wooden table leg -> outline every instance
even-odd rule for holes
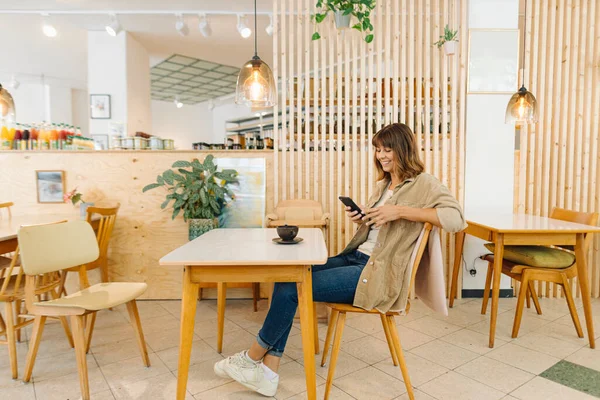
[[[306,380],[307,396],[309,400],[316,400],[316,382],[315,359],[314,330],[313,326],[314,320],[313,316],[312,281],[312,266],[307,266],[304,275],[304,281],[297,283],[302,340],[303,351]]]
[[[218,322],[217,352],[222,353],[223,342],[225,313],[226,297],[226,292],[227,288],[225,282],[219,282],[218,285],[217,300]]]
[[[455,249],[453,270],[452,277],[450,293],[449,298],[449,307],[452,308],[454,301],[457,296],[457,288],[458,278],[461,266],[461,261],[464,244],[465,237],[466,235],[464,230],[455,234]]]
[[[504,234],[497,234],[495,242],[494,263],[493,281],[492,290],[492,299],[490,324],[489,347],[493,349],[494,345],[496,323],[498,311],[498,307],[500,288],[500,280],[502,272],[502,268],[504,245]]]
[[[177,400],[184,400],[186,396],[186,391],[191,353],[192,344],[194,333],[195,316],[199,289],[199,285],[191,281],[191,267],[187,266],[184,269],[181,318],[180,329],[180,335],[178,369],[177,396]]]
[[[590,346],[593,350],[595,347],[595,341],[593,319],[591,305],[589,284],[587,274],[587,264],[585,255],[584,238],[584,234],[577,234],[575,251],[576,255],[576,263],[578,275],[578,280],[581,291],[582,300]]]

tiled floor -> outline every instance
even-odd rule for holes
[[[590,395],[565,385],[576,386],[583,381],[590,387],[590,380],[600,381],[600,350],[590,350],[587,339],[577,339],[564,299],[540,299],[544,315],[538,316],[533,309],[525,311],[519,339],[510,339],[515,299],[500,299],[496,348],[487,348],[489,317],[479,315],[481,300],[460,300],[447,318],[432,314],[422,303],[414,302],[409,316],[396,318],[417,400],[452,400],[513,399],[530,400],[565,399],[574,400],[595,398]],[[142,363],[125,308],[99,313],[88,361],[90,386],[93,399],[174,399],[176,384],[180,301],[143,301],[139,306],[152,366],[146,369]],[[393,367],[379,317],[349,315],[331,395],[331,399],[408,399],[399,369]],[[0,399],[76,399],[80,396],[74,351],[69,348],[59,323],[49,322],[45,330],[31,384],[10,380],[7,346],[0,346]],[[263,399],[233,381],[216,377],[212,370],[214,362],[222,358],[216,351],[216,301],[204,300],[198,306],[187,396],[189,400],[238,399]],[[227,306],[223,357],[244,349],[250,345],[266,313],[266,301],[260,302],[260,312],[253,313],[250,300],[230,300]],[[276,399],[306,399],[300,331],[295,323],[280,370],[280,384]],[[318,396],[322,399],[327,369],[317,365]],[[23,371],[28,342],[18,344],[19,374]],[[596,323],[596,335],[600,336],[600,301],[595,298],[593,306]],[[326,328],[324,324],[319,327],[320,339],[324,339]]]

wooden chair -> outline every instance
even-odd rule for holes
[[[328,399],[334,375],[347,313],[351,313],[372,314],[379,315],[382,323],[393,363],[397,367],[399,364],[410,400],[414,400],[414,395],[408,371],[402,350],[400,340],[396,326],[394,317],[401,314],[398,312],[388,312],[384,314],[375,309],[367,310],[353,306],[349,304],[333,303],[325,303],[332,310],[322,357],[321,366],[325,366],[332,337],[335,329],[335,335],[333,341],[333,346],[326,384],[324,399]],[[425,223],[423,236],[421,241],[412,267],[410,287],[413,287],[416,274],[418,267],[427,245],[432,226],[430,223]],[[410,308],[410,302],[407,302],[405,313],[408,313]]]
[[[90,332],[89,328],[84,328],[86,316],[98,311],[123,304],[127,305],[131,323],[136,333],[139,348],[145,366],[150,367],[146,346],[135,299],[144,293],[148,287],[146,283],[125,282],[121,283],[99,283],[65,297],[47,301],[37,301],[35,292],[36,280],[40,274],[55,273],[62,269],[86,264],[96,261],[101,253],[93,230],[90,224],[84,221],[74,221],[61,224],[20,228],[18,235],[24,273],[26,274],[25,299],[28,311],[35,319],[32,335],[30,341],[23,381],[30,381],[46,318],[50,316],[70,316],[72,325],[82,398],[86,400],[90,398],[86,357],[86,332]]]
[[[512,338],[517,338],[519,330],[525,301],[527,299],[527,307],[530,307],[529,297],[533,300],[537,313],[541,315],[542,311],[535,290],[534,281],[541,281],[552,282],[561,286],[578,336],[583,339],[583,334],[572,294],[570,280],[577,276],[577,267],[575,263],[565,268],[541,267],[535,267],[527,265],[520,265],[504,259],[502,267],[502,273],[516,280],[521,282],[513,325]],[[597,225],[599,214],[579,212],[558,208],[553,208],[549,218],[588,225]],[[494,254],[481,257],[488,262],[488,268],[485,286],[481,313],[485,315],[490,294],[493,271]],[[587,252],[592,238],[592,234],[585,234],[585,252]],[[569,246],[555,247],[564,251],[572,252],[573,248]]]
[[[15,204],[11,202],[3,202],[5,203],[0,203],[0,220],[4,218],[3,213],[4,215],[3,211],[4,209],[9,220],[12,216],[11,211],[11,207]],[[12,258],[15,256],[13,255],[8,256],[4,255],[0,255],[0,269],[5,268],[6,268],[11,264]]]
[[[6,340],[0,341],[0,344],[8,344],[10,366],[13,380],[18,378],[18,371],[16,347],[16,342],[21,340],[21,331],[24,327],[33,323],[34,319],[27,319],[21,315],[25,297],[25,279],[23,269],[18,263],[19,257],[19,246],[14,253],[15,255],[8,267],[0,270],[0,302],[5,302],[5,308],[6,322],[0,317],[0,336],[5,336]],[[60,275],[56,273],[40,275],[34,287],[35,296],[40,296],[47,294],[55,299],[59,297],[58,290],[60,283]],[[60,318],[64,330],[72,348],[73,346],[73,340],[69,326],[65,317]],[[52,224],[59,224],[67,221],[59,221]]]
[[[279,202],[273,213],[267,215],[267,227],[275,227],[283,225],[296,225],[300,227],[317,227],[323,229],[325,234],[327,229],[330,217],[329,213],[324,213],[321,204],[317,201],[300,199],[302,200],[284,200]]]

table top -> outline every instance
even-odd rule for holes
[[[72,213],[68,214],[41,214],[21,215],[17,215],[7,218],[0,219],[0,241],[8,240],[16,238],[19,228],[24,225],[29,225],[42,224],[67,220],[67,221],[76,220],[81,218],[79,213]],[[97,215],[93,217],[99,218]]]
[[[297,237],[304,240],[298,244],[278,244],[273,242],[272,238],[279,238],[274,228],[233,228],[231,229],[214,229],[176,249],[159,260],[159,264],[165,266],[194,266],[209,265],[213,266],[240,265],[249,266],[258,265],[262,266],[269,265],[317,265],[326,263],[328,255],[322,231],[317,228],[300,228]]]
[[[575,223],[539,216],[523,214],[497,214],[487,211],[485,212],[475,212],[467,213],[466,219],[469,224],[481,226],[500,233],[600,233],[600,227]]]

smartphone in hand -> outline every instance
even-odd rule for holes
[[[351,211],[357,211],[360,215],[365,216],[364,212],[363,212],[357,204],[349,197],[343,196],[339,196],[339,200],[345,205],[351,208]]]

